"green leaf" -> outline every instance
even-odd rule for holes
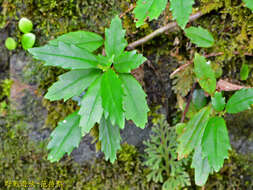
[[[212,170],[208,162],[208,158],[207,157],[203,157],[202,150],[200,142],[199,144],[195,149],[195,151],[192,160],[191,168],[194,168],[195,170],[195,184],[199,186],[204,186],[208,178],[210,172],[211,174],[212,172]]]
[[[167,0],[138,0],[137,3],[136,7],[133,12],[134,12],[136,21],[136,26],[139,27],[144,24],[146,19],[148,18],[149,20],[150,21],[154,19],[157,19],[166,7],[166,6],[168,2]]]
[[[226,101],[225,103],[225,98],[223,97],[221,92],[215,92],[214,97],[211,98],[212,105],[214,109],[218,112],[223,111],[225,107]]]
[[[249,70],[250,72],[249,68],[247,64],[243,64],[240,71],[240,79],[243,80],[247,80],[249,75]]]
[[[103,74],[101,86],[102,98],[102,105],[104,109],[106,120],[109,115],[109,117],[113,125],[117,124],[122,130],[124,128],[125,120],[123,106],[123,99],[124,93],[122,87],[122,83],[118,76],[117,75],[112,69],[109,69],[108,71]]]
[[[127,45],[127,41],[125,39],[125,30],[123,30],[121,21],[119,17],[117,15],[112,21],[109,29],[105,29],[105,49],[106,55],[107,57],[111,57],[115,56],[116,57],[123,53],[124,50]]]
[[[250,89],[242,89],[238,91],[233,95],[232,96],[229,100],[226,106],[226,111],[229,113],[237,113],[250,109],[252,104],[253,104],[253,88],[248,88]]]
[[[80,122],[80,126],[82,130],[82,135],[84,135],[89,132],[91,128],[96,124],[94,123],[99,123],[101,119],[103,112],[102,103],[101,90],[101,78],[103,77],[99,77],[89,88],[85,95],[83,97],[81,103],[81,107],[79,113],[79,114],[81,117]]]
[[[47,159],[51,161],[52,162],[59,161],[63,156],[66,153],[70,154],[75,147],[78,147],[81,140],[81,131],[79,125],[80,116],[79,116],[76,111],[65,118],[65,120],[61,121],[55,129],[51,134],[51,140],[48,145],[46,149],[51,149]]]
[[[246,8],[247,7],[253,11],[253,1],[251,0],[244,0],[242,1],[246,4]]]
[[[202,136],[208,121],[210,112],[210,107],[205,107],[199,111],[186,125],[184,133],[178,138],[179,143],[178,150],[178,158],[180,159],[187,156],[198,144],[201,140]]]
[[[21,39],[21,43],[24,50],[26,50],[33,47],[35,43],[36,37],[33,33],[27,33],[23,35],[22,35]]]
[[[138,127],[143,128],[144,128],[148,118],[147,113],[149,110],[146,99],[146,95],[141,86],[138,82],[132,75],[128,74],[120,74],[120,78],[122,82],[125,95],[123,99],[123,104],[125,112],[126,118],[128,120],[132,120]]]
[[[194,70],[197,77],[199,83],[203,90],[204,90],[210,94],[213,94],[216,88],[216,82],[215,73],[212,68],[210,62],[207,62],[205,58],[206,57],[201,56],[197,53],[195,54],[194,63]]]
[[[189,18],[192,12],[192,7],[194,3],[194,0],[171,0],[170,3],[170,8],[172,12],[173,16],[173,17],[177,22],[179,26],[183,29],[184,29],[189,20]]]
[[[225,158],[228,158],[228,150],[232,148],[231,147],[229,142],[229,138],[227,130],[225,120],[221,117],[214,117],[209,120],[203,135],[202,142],[202,147],[203,155],[204,155],[208,157],[208,161],[211,167],[217,172],[222,168],[224,161]]]
[[[74,45],[79,48],[84,49],[90,52],[92,52],[99,48],[99,47],[103,45],[103,38],[97,34],[92,32],[82,31],[75,31],[77,32],[72,32],[62,35],[57,38],[53,40],[49,41],[49,44],[53,46],[58,46],[59,41],[60,42],[64,42],[66,44],[70,45]]]
[[[45,65],[48,66],[56,66],[61,67],[65,69],[85,69],[96,68],[97,64],[97,57],[84,49],[79,48],[74,45],[69,45],[59,41],[58,46],[54,46],[46,45],[42,47],[35,48],[29,49],[29,52],[36,58],[42,60],[46,62]]]
[[[186,29],[185,28],[185,33],[187,37],[191,40],[191,42],[195,44],[199,47],[203,47],[207,48],[210,47],[214,45],[214,39],[211,33],[209,33],[209,31],[201,27],[190,27]]]
[[[146,58],[139,54],[138,55],[136,51],[132,51],[130,52],[125,52],[123,53],[119,56],[114,59],[114,66],[117,72],[124,73],[130,73],[131,71],[132,70],[137,68],[146,61]]]
[[[9,37],[5,40],[5,46],[8,50],[12,50],[16,49],[17,45],[17,43],[13,38]]]
[[[198,89],[194,90],[192,98],[193,103],[196,109],[199,110],[204,107],[207,103],[207,97],[205,96],[205,92],[201,89]]]
[[[86,70],[73,70],[66,73],[62,75],[60,75],[59,80],[55,83],[48,89],[48,93],[44,97],[52,101],[57,100],[64,99],[64,101],[65,101],[74,96],[78,96],[102,73],[98,70],[93,69],[90,69]]]
[[[32,22],[28,19],[24,17],[23,19],[22,17],[19,21],[18,26],[21,32],[26,33],[24,34],[31,32],[33,28],[33,26]]]
[[[113,164],[116,159],[116,156],[117,150],[121,149],[120,148],[120,143],[121,139],[120,135],[120,131],[118,127],[112,125],[109,119],[105,119],[104,115],[101,119],[99,129],[99,139],[101,142],[101,150],[104,152],[106,160],[110,159],[111,164],[112,162]]]

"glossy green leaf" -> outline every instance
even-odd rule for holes
[[[35,43],[36,37],[33,33],[27,33],[23,35],[22,35],[21,39],[21,43],[24,50],[26,50],[33,47]]]
[[[57,46],[59,42],[63,42],[66,44],[70,45],[74,45],[82,49],[84,49],[90,52],[92,52],[94,51],[103,45],[103,38],[97,34],[92,32],[82,31],[75,31],[77,32],[72,32],[62,35],[55,39],[50,41],[49,42],[50,45]]]
[[[85,135],[86,132],[87,134],[90,130],[95,124],[100,122],[103,112],[102,104],[101,89],[101,78],[103,77],[99,77],[89,88],[85,95],[83,97],[81,103],[81,107],[79,113],[79,114],[81,117],[80,122],[80,126],[82,130],[82,135]]]
[[[52,162],[59,161],[63,156],[66,153],[70,154],[75,147],[78,147],[81,140],[81,128],[79,127],[79,123],[80,117],[77,113],[76,111],[65,118],[63,121],[59,122],[58,126],[55,129],[51,134],[51,139],[46,149],[50,149],[50,154],[49,152],[48,159]]]
[[[5,46],[8,50],[12,50],[16,49],[17,45],[17,43],[13,38],[9,37],[5,40]]]
[[[247,7],[253,11],[253,1],[251,0],[244,0],[242,1],[246,4],[246,8]]]
[[[146,58],[139,54],[138,55],[136,51],[132,51],[130,52],[125,52],[123,53],[119,56],[114,59],[114,66],[117,72],[124,73],[130,73],[131,71],[132,70],[137,68],[146,61]]]
[[[170,8],[172,12],[173,16],[173,17],[177,22],[179,26],[183,29],[184,29],[189,20],[189,18],[192,12],[192,7],[194,3],[194,0],[170,0]]]
[[[123,53],[124,50],[127,45],[127,41],[125,39],[125,30],[123,30],[121,21],[119,17],[117,15],[112,21],[109,29],[105,29],[105,48],[106,56],[111,58],[112,56],[116,57]]]
[[[209,33],[209,31],[199,26],[198,28],[196,27],[190,27],[185,29],[185,33],[187,37],[191,40],[191,42],[195,44],[199,47],[203,47],[207,48],[213,46],[214,44],[214,39],[211,33]]]
[[[28,19],[24,17],[23,19],[22,17],[19,21],[18,26],[21,32],[26,33],[24,34],[31,32],[33,28],[33,26],[32,22]]]
[[[136,26],[139,27],[144,24],[146,19],[148,18],[149,20],[150,21],[154,19],[157,19],[166,7],[166,6],[168,2],[167,0],[138,0],[137,3],[136,7],[133,12],[134,12],[136,21]]]
[[[224,110],[226,102],[225,103],[225,98],[223,97],[221,92],[215,92],[214,97],[211,98],[212,105],[215,110],[219,112]]]
[[[204,132],[202,140],[202,147],[203,155],[204,155],[208,157],[208,161],[211,167],[212,168],[217,172],[222,168],[224,161],[225,158],[228,158],[228,150],[232,148],[231,147],[229,142],[229,138],[227,130],[225,120],[221,117],[214,117],[209,119],[208,123]]]
[[[195,54],[194,63],[194,71],[197,77],[199,83],[203,90],[209,93],[209,94],[213,94],[216,88],[216,82],[215,73],[212,68],[210,62],[207,62],[205,58],[206,57],[201,56],[197,53]]]
[[[45,65],[48,66],[56,66],[61,67],[65,69],[85,69],[96,68],[97,64],[97,57],[84,49],[81,49],[73,45],[69,45],[62,42],[59,42],[58,46],[54,46],[46,45],[41,47],[29,49],[29,52],[36,58],[45,61]]]
[[[210,107],[205,107],[199,111],[186,125],[184,133],[178,138],[179,143],[178,150],[178,158],[180,159],[189,155],[189,154],[198,144],[201,140],[204,131],[208,121],[210,112]]]
[[[85,70],[73,70],[66,73],[60,76],[58,81],[51,86],[48,90],[48,93],[44,97],[52,101],[57,100],[64,99],[64,101],[65,101],[74,96],[79,96],[86,88],[90,86],[90,84],[102,73],[98,70],[93,69],[89,69]]]
[[[212,170],[208,162],[208,158],[207,157],[203,157],[202,150],[200,142],[199,144],[195,149],[195,151],[192,160],[191,168],[194,168],[195,170],[195,176],[194,174],[195,180],[195,184],[199,186],[201,186],[205,185],[206,182],[210,173],[212,173]]]
[[[112,125],[116,125],[117,124],[120,128],[124,129],[125,120],[123,106],[123,100],[124,92],[122,88],[122,83],[121,81],[115,72],[111,69],[108,70],[108,71],[103,74],[101,86],[102,98],[102,104],[105,112],[105,116],[107,120],[108,115],[112,123]]]
[[[232,96],[229,100],[226,106],[226,111],[229,113],[237,113],[250,109],[252,104],[253,104],[253,88],[248,88],[250,89],[242,89],[238,91],[233,95]]]
[[[141,128],[144,128],[148,118],[147,114],[149,110],[146,99],[146,95],[141,86],[138,82],[132,75],[128,74],[122,74],[121,73],[120,78],[122,82],[125,95],[123,98],[123,104],[125,112],[126,119],[128,120],[132,120],[136,125],[137,126]]]
[[[250,72],[249,68],[247,64],[243,64],[240,71],[240,79],[243,80],[247,80],[249,75],[249,70]]]
[[[205,92],[201,89],[197,89],[195,90],[194,91],[192,96],[192,100],[194,105],[197,110],[199,110],[204,107],[207,103],[207,97],[205,96]]]
[[[101,142],[101,150],[104,152],[106,160],[110,159],[111,164],[112,162],[113,164],[116,159],[116,156],[117,150],[121,149],[120,148],[120,143],[121,139],[120,135],[120,131],[118,127],[111,124],[109,117],[107,120],[103,115],[100,122],[99,131],[99,139]]]

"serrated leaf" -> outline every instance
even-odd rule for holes
[[[106,161],[107,160],[110,159],[111,164],[112,162],[113,164],[116,159],[116,156],[117,150],[121,149],[120,148],[120,143],[121,139],[120,135],[120,131],[118,127],[111,124],[109,117],[107,120],[103,115],[100,122],[99,131],[99,139],[101,142],[101,150],[104,152]]]
[[[149,110],[146,99],[146,95],[141,86],[138,82],[132,75],[128,74],[120,74],[120,78],[122,82],[125,95],[123,98],[123,104],[125,112],[126,119],[128,120],[132,120],[136,125],[137,126],[141,128],[144,128],[148,118],[147,113]]]
[[[122,87],[122,83],[121,81],[115,72],[111,69],[108,70],[108,71],[103,74],[102,79],[101,87],[102,97],[102,105],[104,109],[106,118],[109,116],[113,126],[117,124],[122,130],[124,128],[125,120],[124,112],[123,107],[123,99],[124,93]]]
[[[137,19],[136,24],[137,27],[139,27],[144,24],[146,19],[148,18],[149,20],[150,21],[154,19],[157,19],[166,7],[166,6],[168,2],[167,0],[138,0],[137,3],[135,10],[134,8],[135,19]]]
[[[223,111],[225,107],[226,101],[225,103],[225,98],[223,97],[221,92],[215,92],[214,97],[211,98],[212,105],[214,109],[218,112]]]
[[[172,12],[173,16],[173,17],[177,22],[178,25],[183,29],[184,29],[189,20],[189,18],[192,12],[192,7],[194,3],[194,0],[170,0],[170,8]]]
[[[204,107],[207,103],[207,97],[205,95],[204,91],[201,89],[197,89],[195,90],[194,91],[192,96],[192,100],[194,105],[197,110],[199,110]]]
[[[204,132],[201,145],[202,145],[203,156],[204,155],[208,157],[208,162],[213,169],[217,172],[222,168],[224,161],[225,158],[228,158],[228,150],[232,148],[231,147],[229,142],[229,138],[226,126],[226,124],[223,118],[219,117],[214,117],[209,119],[208,123]]]
[[[101,119],[103,112],[102,104],[101,89],[101,78],[103,77],[99,77],[94,83],[92,83],[85,95],[84,95],[82,99],[81,104],[80,110],[78,114],[79,114],[81,118],[80,121],[80,125],[82,133],[82,135],[86,135],[85,134],[90,132],[91,128],[96,124],[94,123],[99,123]]]
[[[246,4],[246,8],[247,7],[253,11],[253,1],[251,0],[244,0],[242,1]]]
[[[146,61],[146,58],[141,55],[142,54],[137,54],[136,50],[129,52],[125,52],[123,53],[119,56],[114,59],[114,66],[117,72],[122,73],[130,73],[131,71],[132,70],[137,68]]]
[[[194,71],[197,77],[199,83],[203,90],[209,93],[209,94],[213,94],[216,88],[216,82],[215,73],[212,68],[210,62],[207,62],[205,58],[206,57],[201,56],[197,53],[195,54],[194,63]]]
[[[232,96],[229,100],[226,106],[226,111],[229,113],[237,113],[250,109],[252,104],[253,104],[253,88],[248,88],[250,89],[242,89],[238,91],[233,95]]]
[[[66,73],[62,75],[60,75],[59,80],[50,87],[45,97],[46,98],[52,101],[57,100],[64,99],[64,101],[74,96],[78,96],[102,73],[98,70],[93,69],[90,69],[86,70],[73,70]]]
[[[103,43],[103,38],[97,34],[92,32],[82,31],[77,31],[75,32],[70,32],[66,34],[60,36],[53,40],[49,41],[49,44],[52,46],[58,46],[59,41],[60,42],[64,42],[66,44],[70,45],[74,45],[79,48],[84,49],[90,52],[92,52],[99,48]]]
[[[36,58],[45,61],[45,65],[48,66],[56,66],[61,67],[65,69],[85,69],[96,68],[97,64],[97,60],[96,56],[87,51],[87,50],[79,48],[74,45],[69,45],[59,41],[58,46],[54,46],[46,45],[41,47],[29,49],[28,51]]]
[[[201,144],[199,142],[199,144],[195,149],[195,151],[192,160],[191,168],[194,168],[195,170],[195,176],[194,174],[195,180],[195,184],[199,186],[204,186],[208,178],[210,172],[211,174],[212,172],[212,170],[208,162],[208,158],[207,157],[203,157],[202,152]]]
[[[127,41],[125,39],[125,30],[123,30],[121,21],[119,17],[117,15],[112,21],[109,29],[105,29],[105,49],[106,55],[107,57],[111,57],[115,56],[116,57],[123,53],[124,50],[127,45]]]
[[[243,80],[247,80],[249,75],[249,70],[250,72],[249,68],[247,64],[243,64],[240,71],[240,79]]]
[[[185,29],[185,33],[187,37],[191,40],[191,42],[195,44],[199,47],[203,47],[207,48],[213,46],[214,44],[214,39],[211,33],[207,30],[199,26],[198,28],[196,27],[190,27]]]
[[[205,107],[199,111],[186,125],[184,133],[178,138],[179,144],[177,151],[178,153],[178,158],[180,159],[189,155],[189,154],[198,144],[201,140],[203,134],[208,121],[210,112],[210,108],[209,107]]]
[[[66,153],[70,154],[75,147],[78,147],[81,140],[81,131],[79,125],[80,117],[77,113],[76,111],[68,116],[62,121],[61,121],[51,134],[51,139],[46,149],[50,149],[50,152],[48,156],[48,160],[52,162],[59,161],[63,156]]]

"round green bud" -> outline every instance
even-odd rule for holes
[[[23,48],[26,50],[33,47],[35,43],[36,37],[33,33],[27,33],[23,35],[21,39],[21,43]]]
[[[17,45],[16,41],[12,38],[10,37],[6,39],[5,42],[5,46],[8,50],[12,50],[16,49]]]
[[[33,24],[32,23],[29,19],[25,18],[21,18],[18,25],[20,30],[21,31],[26,34],[27,33],[31,32],[33,28]]]

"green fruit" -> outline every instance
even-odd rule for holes
[[[33,24],[32,23],[29,19],[25,18],[21,18],[18,25],[20,30],[21,31],[26,34],[27,33],[31,32],[33,28]]]
[[[26,50],[33,47],[35,43],[36,37],[33,33],[26,33],[28,34],[24,34],[21,39],[21,43],[23,48]]]
[[[17,45],[16,41],[12,38],[10,37],[5,40],[5,45],[8,50],[12,50],[16,49]]]
[[[193,94],[192,99],[194,106],[197,110],[199,110],[204,107],[207,103],[207,99],[205,95],[205,92],[201,89],[197,89],[195,90],[194,90]]]

